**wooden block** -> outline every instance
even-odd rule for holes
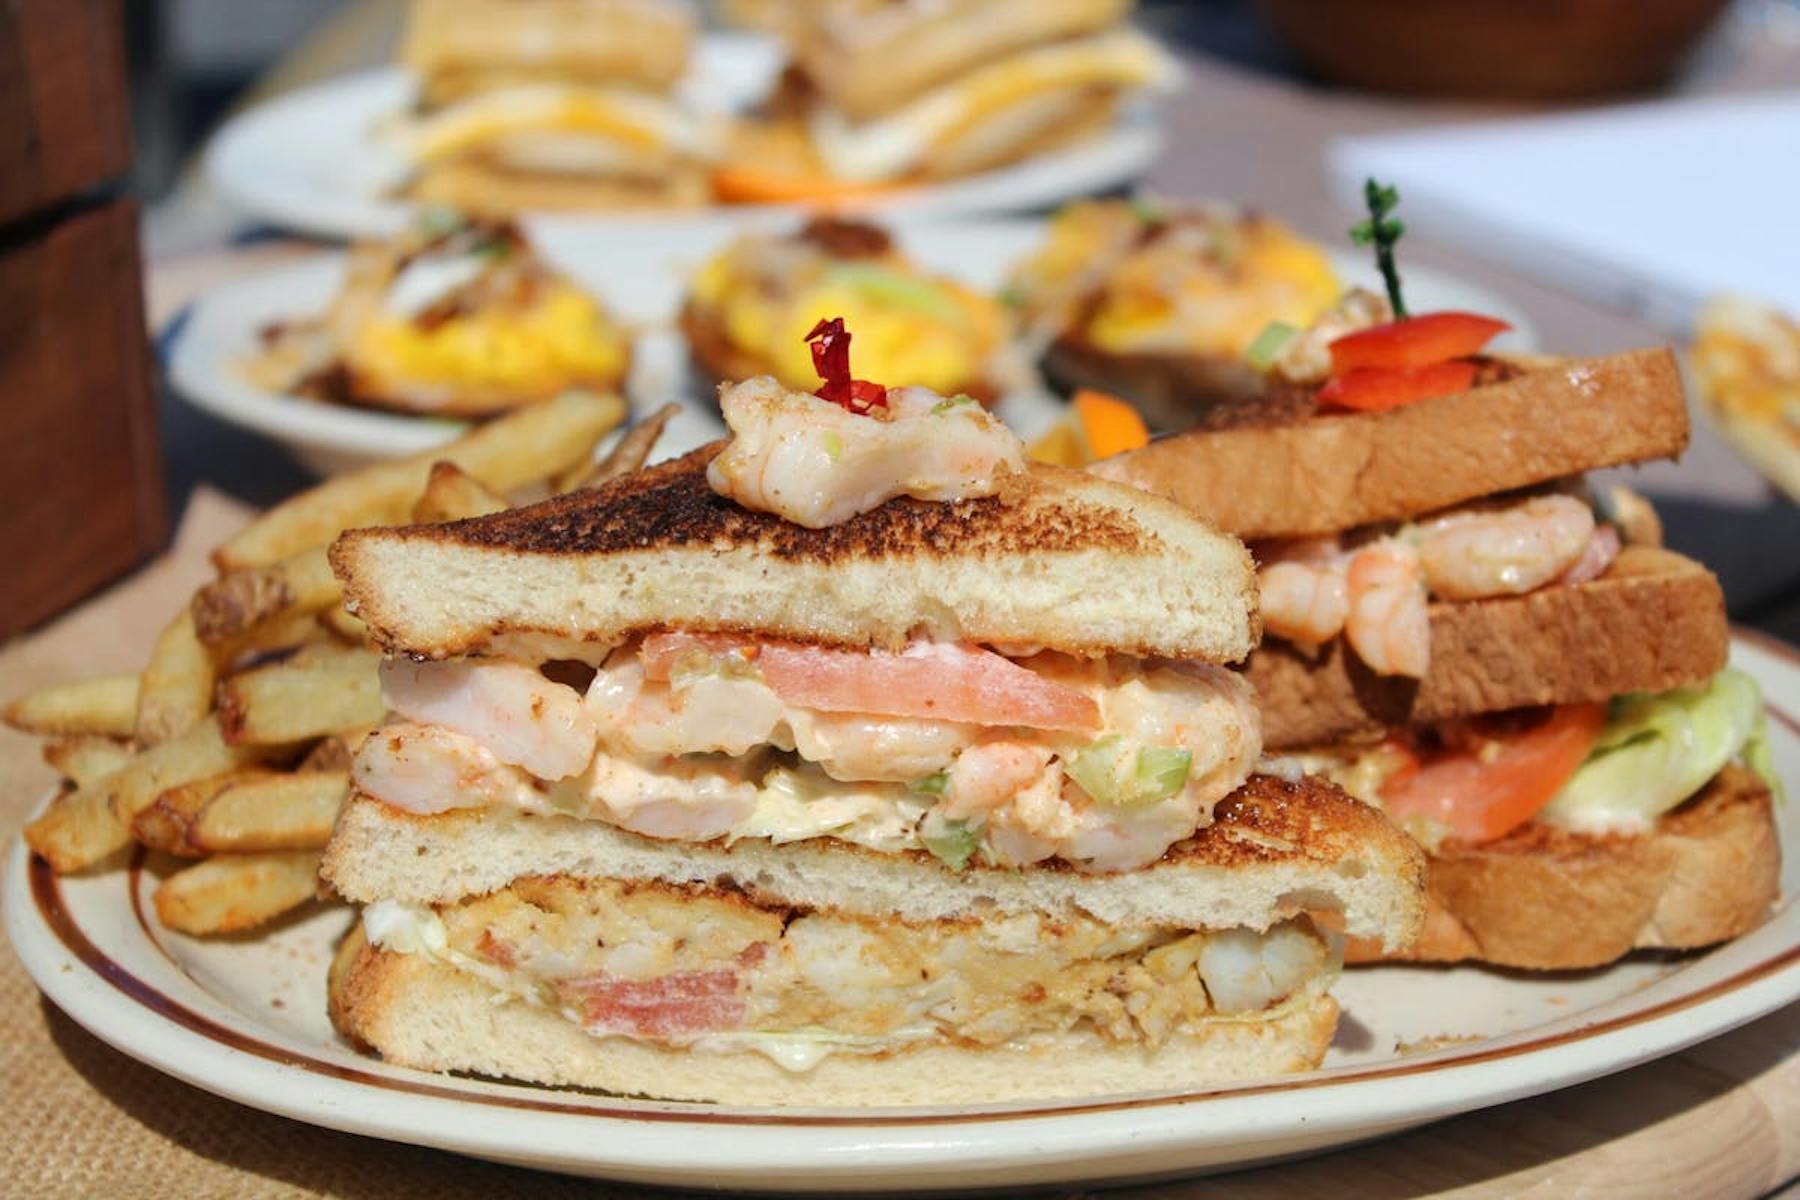
[[[168,527],[137,252],[137,208],[121,199],[66,217],[32,240],[0,248],[0,638],[39,622],[125,572],[164,545]]]
[[[129,107],[119,0],[13,0],[0,5],[0,225],[12,222],[124,175],[130,163]]]

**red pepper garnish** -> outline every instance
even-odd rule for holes
[[[853,413],[865,415],[874,407],[885,407],[887,403],[886,388],[880,385],[852,378],[849,363],[849,347],[851,336],[845,328],[842,318],[820,319],[804,339],[809,343],[816,373],[824,381],[814,394]]]
[[[1376,411],[1396,408],[1418,401],[1463,392],[1473,385],[1477,371],[1475,364],[1467,360],[1454,359],[1419,367],[1360,368],[1332,378],[1316,395],[1318,403],[1363,411]]]
[[[1414,368],[1475,354],[1498,334],[1511,328],[1506,322],[1474,313],[1442,311],[1399,320],[1351,333],[1334,340],[1329,346],[1334,374],[1341,376],[1352,370],[1370,368]]]

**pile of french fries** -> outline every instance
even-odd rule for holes
[[[376,672],[380,659],[359,619],[342,608],[340,588],[327,560],[327,547],[344,529],[372,525],[456,520],[504,510],[508,493],[581,488],[640,467],[671,409],[628,433],[604,462],[595,463],[594,448],[625,416],[617,397],[570,394],[505,415],[438,449],[333,478],[269,510],[212,553],[219,577],[202,587],[160,634],[142,673],[52,686],[18,699],[0,713],[9,725],[47,737],[43,756],[68,782],[25,833],[28,844],[58,872],[80,871],[107,862],[134,841],[171,855],[203,860],[167,875],[153,897],[162,924],[193,935],[231,933],[257,927],[317,897],[319,859],[349,788],[351,759],[358,745],[386,717]]]

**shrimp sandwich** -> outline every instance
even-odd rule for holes
[[[1257,637],[1252,568],[1243,548],[1164,499],[1066,470],[1027,465],[1017,439],[975,402],[851,379],[842,322],[822,322],[814,337],[825,386],[806,394],[761,377],[721,389],[731,439],[590,490],[470,522],[346,533],[331,553],[350,604],[389,653],[382,680],[391,720],[364,744],[323,874],[364,912],[332,971],[331,1012],[343,1033],[398,1063],[673,1099],[792,1105],[936,1104],[1189,1088],[1316,1067],[1333,1033],[1339,942],[1309,915],[1328,909],[1349,933],[1398,948],[1423,920],[1422,859],[1412,841],[1326,781],[1252,776],[1262,741],[1248,686],[1223,665],[1246,655]]]
[[[1430,849],[1430,919],[1409,957],[1548,969],[1601,966],[1637,947],[1690,948],[1726,940],[1760,923],[1777,894],[1779,859],[1761,701],[1749,677],[1726,669],[1729,633],[1718,581],[1699,564],[1662,548],[1655,512],[1625,489],[1588,486],[1583,472],[1678,454],[1688,440],[1687,410],[1674,357],[1657,349],[1577,361],[1481,354],[1502,323],[1471,313],[1434,313],[1397,320],[1378,297],[1359,294],[1306,330],[1279,334],[1262,396],[1205,414],[1200,427],[1096,464],[1095,473],[1162,493],[1253,544],[1267,640],[1246,665],[1260,702],[1266,742],[1287,769],[1323,771],[1397,820]],[[1352,943],[1352,958],[1379,953]]]

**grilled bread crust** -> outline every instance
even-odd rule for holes
[[[1171,497],[1221,529],[1247,539],[1323,535],[1377,522],[1412,517],[1466,501],[1608,466],[1678,455],[1687,445],[1689,429],[1685,399],[1674,356],[1665,348],[1588,359],[1517,359],[1524,372],[1504,381],[1382,412],[1307,414],[1268,423],[1176,434],[1094,465],[1093,473]]]
[[[706,468],[721,442],[684,457],[585,491],[487,517],[441,525],[355,530],[340,537],[330,554],[348,603],[387,650],[432,658],[506,649],[512,641],[541,652],[588,653],[646,629],[672,627],[847,645],[901,646],[919,632],[942,640],[1039,645],[1080,654],[1118,653],[1226,662],[1247,656],[1258,635],[1253,569],[1246,550],[1166,500],[1075,472],[1035,464],[995,497],[952,503],[898,499],[835,526],[814,531],[724,499],[707,486]]]
[[[1020,870],[973,865],[959,873],[924,852],[883,853],[825,837],[776,845],[760,840],[697,843],[651,840],[602,822],[558,816],[533,816],[509,809],[467,809],[427,816],[411,814],[358,794],[346,805],[324,859],[321,876],[343,897],[361,903],[387,899],[434,905],[496,890],[526,875],[569,875],[688,884],[728,884],[769,903],[909,920],[949,919],[994,912],[1083,913],[1120,926],[1160,925],[1199,928],[1268,927],[1303,910],[1339,910],[1349,932],[1401,947],[1416,937],[1422,917],[1423,858],[1418,846],[1382,815],[1319,778],[1294,783],[1258,775],[1216,807],[1214,823],[1143,869],[1117,874],[1089,874],[1055,861]]]
[[[1386,954],[1361,939],[1351,938],[1346,949],[1349,962],[1394,959],[1435,962],[1472,960],[1525,969],[1580,969],[1608,964],[1633,949],[1685,949],[1702,947],[1734,938],[1760,925],[1778,897],[1781,854],[1769,788],[1753,771],[1730,765],[1696,796],[1660,819],[1651,833],[1636,836],[1580,834],[1532,821],[1497,841],[1476,845],[1448,844],[1429,860],[1429,910],[1422,936],[1410,950]]]
[[[1257,693],[1266,747],[1276,750],[1320,745],[1385,728],[1545,704],[1600,701],[1628,691],[1660,691],[1708,678],[1726,665],[1730,631],[1717,578],[1694,561],[1657,547],[1626,547],[1603,576],[1585,583],[1553,586],[1520,596],[1430,605],[1431,662],[1424,680],[1374,675],[1339,638],[1312,654],[1283,641],[1266,642],[1250,657],[1244,671]]]
[[[594,1088],[618,1095],[776,1107],[870,1107],[1090,1097],[1156,1090],[1197,1089],[1310,1069],[1319,1064],[1335,1030],[1338,1005],[1316,987],[1261,1015],[1210,1020],[1196,1032],[1177,1034],[1155,1049],[1113,1045],[1081,1029],[1034,1046],[971,1047],[942,1041],[913,1043],[879,1055],[833,1054],[805,1072],[792,1073],[759,1053],[670,1050],[629,1039],[595,1037],[559,1014],[515,1000],[502,1002],[487,985],[425,958],[394,953],[367,945],[359,924],[341,946],[328,978],[328,1004],[333,1024],[352,1042],[402,1066],[431,1071],[462,1071],[552,1085]]]

